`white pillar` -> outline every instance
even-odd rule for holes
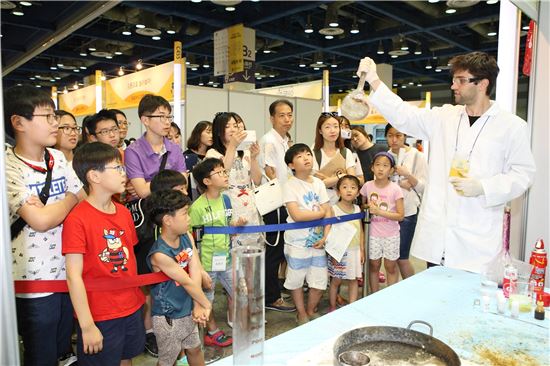
[[[508,0],[500,0],[500,6],[498,44],[498,55],[497,60],[500,71],[497,80],[496,99],[500,107],[512,113],[516,112],[518,69],[520,29],[521,25],[521,14],[517,7]]]

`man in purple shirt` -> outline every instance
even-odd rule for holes
[[[171,114],[171,107],[168,101],[162,97],[148,94],[141,99],[138,108],[138,115],[146,130],[145,134],[125,149],[125,164],[127,177],[131,180],[127,190],[142,199],[147,197],[151,194],[150,187],[150,181],[160,170],[169,169],[180,172],[186,177],[187,171],[181,147],[171,142],[166,137],[169,132],[173,118]],[[147,286],[142,288],[146,293],[146,302],[144,310],[144,324],[146,331],[146,337],[145,350],[154,357],[158,357],[158,346],[152,329],[151,306],[151,298]],[[147,253],[149,248],[144,245],[135,246],[136,257],[141,258],[141,252]]]
[[[129,146],[125,152],[125,160],[126,172],[131,184],[139,198],[144,198],[150,195],[150,180],[159,172],[164,154],[168,154],[164,168],[178,171],[186,176],[186,167],[181,147],[169,141],[166,137],[170,130],[170,126],[173,119],[171,112],[171,107],[168,101],[162,97],[149,94],[143,97],[140,102],[138,108],[138,114],[146,129],[145,134]]]

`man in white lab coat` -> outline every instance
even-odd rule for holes
[[[457,105],[446,105],[428,110],[412,106],[393,93],[378,78],[374,61],[368,57],[361,60],[357,73],[365,72],[372,91],[368,100],[397,130],[430,142],[429,177],[425,191],[411,250],[412,255],[428,262],[480,273],[500,250],[502,241],[503,211],[505,204],[525,192],[534,180],[535,166],[527,134],[528,124],[520,118],[500,108],[489,96],[494,88],[499,69],[494,58],[482,52],[474,52],[451,59],[452,90]]]

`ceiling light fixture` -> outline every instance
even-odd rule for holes
[[[524,26],[523,25],[522,30],[528,31],[530,28],[530,26],[528,25]]]
[[[325,35],[325,39],[329,39],[328,40],[335,38],[331,35]]]
[[[335,28],[339,26],[338,17],[338,9],[333,5],[329,5],[326,12],[326,24],[330,27]]]
[[[236,10],[236,8],[232,6],[229,6],[225,7],[225,10],[229,12],[232,12]]]
[[[11,13],[12,15],[17,16],[24,16],[24,13],[21,7],[17,6],[11,11]]]
[[[210,64],[209,63],[208,58],[205,57],[203,65],[203,68],[210,68]]]
[[[199,69],[196,67],[192,67],[191,69],[192,71],[196,71]]]
[[[316,71],[321,70],[319,69],[321,68],[317,67],[312,68]]]
[[[120,67],[117,74],[120,76],[126,75],[125,74],[124,70],[122,66],[120,66]]]
[[[62,78],[58,76],[55,76],[54,78],[55,80],[59,80]]]
[[[114,57],[110,55],[108,55],[104,57],[107,59],[111,59]]]
[[[161,38],[160,36],[153,36],[152,39],[153,40],[157,41],[162,39]]]
[[[33,77],[29,77],[29,80],[34,80],[37,78]]]
[[[73,72],[78,73],[80,72],[80,69],[75,68],[74,70],[73,68]]]
[[[36,88],[41,88],[42,86],[38,84],[37,83]]]
[[[135,27],[139,29],[143,29],[147,27],[143,24],[136,24]]]
[[[401,85],[402,90],[403,89],[406,89],[407,87],[407,85],[403,85],[405,84]]]
[[[304,60],[302,59],[304,58],[301,58],[298,66],[301,68],[307,67],[306,66],[306,64]]]
[[[439,0],[428,0],[429,3],[435,3],[439,2]]]
[[[377,52],[377,54],[381,55],[385,53],[383,46],[382,41],[380,41],[379,44]]]
[[[80,66],[81,71],[82,70],[86,70],[88,68],[85,66]]]
[[[428,70],[433,68],[431,61],[432,60],[428,60],[425,66],[425,69],[429,69]]]
[[[143,69],[143,64],[141,59],[139,59],[137,63],[135,68],[137,69],[135,70],[139,70]]]
[[[409,50],[409,46],[408,46],[407,42],[403,36],[400,39],[400,50],[404,51],[408,51]]]
[[[167,30],[166,31],[167,34],[171,34],[172,35],[176,33],[176,30],[174,26],[172,16],[170,16],[169,21],[169,25]]]
[[[442,70],[439,66],[437,68],[436,66],[435,72],[439,72],[437,73],[442,72]]]
[[[415,86],[420,87],[422,87],[422,85],[423,84],[419,83]]]
[[[204,81],[203,83],[202,78],[200,78],[199,81],[198,85],[200,86],[204,86]]]
[[[487,36],[492,37],[496,36],[498,34],[495,26],[493,22],[492,21],[489,27],[487,32]]]
[[[391,55],[391,58],[396,59],[394,58],[398,58],[398,55]]]
[[[170,30],[166,30],[167,35],[168,34],[171,34],[172,35],[176,33],[176,31],[172,29],[168,29]]]
[[[307,23],[304,29],[304,32],[309,34],[314,32],[314,30],[312,26],[310,16],[308,15],[307,19]]]
[[[115,51],[114,54],[117,55],[122,55],[123,53],[119,51]]]
[[[27,1],[20,1],[19,4],[23,6],[29,7],[32,6],[32,3]]]
[[[199,3],[203,1],[201,0],[191,0],[191,2],[195,3]]]
[[[85,57],[87,56],[87,53],[83,50],[81,50],[79,54],[80,56]]]
[[[414,49],[414,54],[417,55],[421,55],[422,53],[422,46],[417,44]]]
[[[50,70],[57,70],[58,69],[56,65],[54,64],[53,63],[51,67],[50,65]]]
[[[449,14],[453,14],[456,13],[456,9],[452,8],[447,8],[445,11],[445,13]]]
[[[351,34],[358,34],[360,31],[357,23],[356,18],[354,18],[354,22],[352,24],[350,31]]]
[[[92,52],[96,51],[97,49],[94,47],[89,47],[88,50]]]
[[[498,2],[498,0],[487,0],[486,3],[487,5],[491,5],[499,3]]]
[[[132,35],[131,31],[127,28],[126,29],[122,31],[122,35],[128,36]]]

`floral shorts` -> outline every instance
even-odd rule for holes
[[[369,255],[369,259],[374,260],[378,259],[383,258],[390,260],[397,260],[400,255],[400,235],[390,237],[369,237],[369,245],[368,249]]]

